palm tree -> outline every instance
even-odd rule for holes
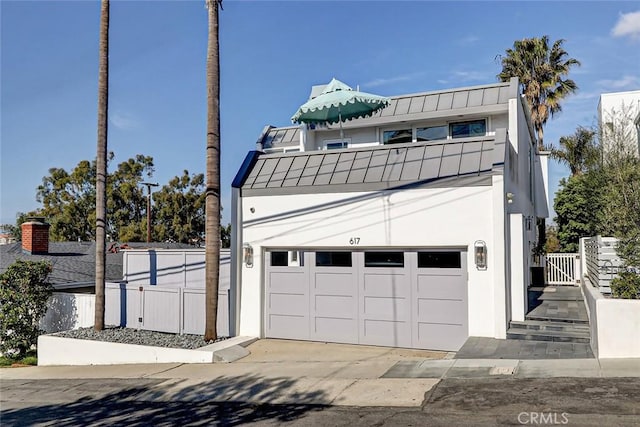
[[[576,129],[574,134],[570,136],[564,136],[560,138],[559,143],[560,148],[550,147],[551,157],[569,167],[572,176],[579,175],[586,171],[592,166],[596,164],[599,158],[599,153],[595,141],[595,131],[581,126]]]
[[[207,127],[206,150],[205,234],[206,238],[205,245],[205,333],[204,337],[205,341],[217,340],[217,317],[220,249],[220,123],[219,100],[220,86],[219,63],[218,5],[221,0],[206,0],[208,12],[208,39],[206,80],[207,78]]]
[[[502,71],[497,77],[503,82],[507,81],[512,77],[518,77],[522,89],[531,111],[531,117],[538,139],[538,146],[541,151],[544,147],[543,139],[544,133],[543,128],[550,116],[552,117],[561,110],[560,102],[567,96],[575,92],[578,88],[573,80],[566,78],[572,66],[581,64],[578,60],[568,57],[568,53],[562,47],[564,39],[556,40],[550,48],[549,43],[549,36],[544,36],[540,38],[526,38],[522,40],[515,41],[512,49],[506,49],[506,55],[502,57]]]
[[[108,106],[108,49],[109,17],[109,0],[101,0],[101,8],[99,54],[98,108],[97,135],[96,188],[96,230],[95,295],[95,315],[94,326],[95,330],[100,331],[104,328],[105,300],[105,273],[106,257],[105,253],[106,239],[106,188],[107,166],[107,128]]]

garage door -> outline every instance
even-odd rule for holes
[[[267,251],[266,256],[266,282],[265,333],[267,337],[414,348],[458,350],[468,337],[466,252],[459,250],[418,250],[306,251],[294,249]]]

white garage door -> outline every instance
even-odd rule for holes
[[[466,252],[459,250],[417,250],[305,251],[304,250],[268,250],[266,262],[266,337],[285,338],[332,342],[446,350],[458,350],[468,337]]]

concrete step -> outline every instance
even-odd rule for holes
[[[510,328],[515,329],[546,331],[556,331],[579,332],[585,333],[589,337],[590,329],[588,323],[575,323],[551,321],[531,320],[527,320],[523,321],[510,321]]]
[[[538,298],[538,300],[543,301],[583,301],[582,294],[575,295],[574,293],[569,294],[559,293],[561,294],[543,292]]]
[[[529,288],[530,293],[539,300],[551,300],[582,301],[583,297],[579,287],[561,287],[549,286],[542,288]]]
[[[510,328],[507,332],[507,339],[542,341],[562,342],[571,343],[590,343],[590,339],[589,335],[582,332],[552,331],[548,331],[544,330],[540,331],[526,329]]]
[[[551,314],[536,314],[539,313],[544,313],[544,311],[536,311],[534,310],[525,316],[525,321],[534,321],[557,322],[567,323],[571,324],[588,325],[589,323],[588,319],[581,317],[572,317],[565,314],[559,314],[555,315]]]

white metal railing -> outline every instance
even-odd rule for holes
[[[577,273],[577,261],[579,258],[579,254],[575,253],[550,253],[545,256],[546,262],[546,284],[551,285],[576,285],[578,281],[579,276]]]

